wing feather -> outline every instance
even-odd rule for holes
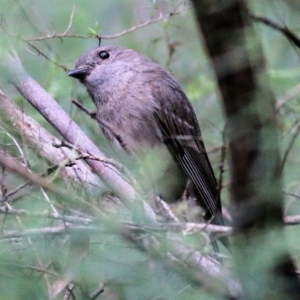
[[[178,84],[170,78],[167,85],[170,90],[164,90],[153,96],[159,99],[161,107],[155,111],[156,116],[159,128],[162,134],[163,140],[176,160],[180,165],[193,184],[197,198],[198,203],[206,209],[206,220],[211,219],[213,224],[224,225],[221,210],[221,203],[217,188],[217,183],[202,140],[201,133],[196,116],[190,103]],[[168,94],[168,97],[163,97]]]

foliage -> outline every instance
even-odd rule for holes
[[[143,230],[133,228],[127,209],[112,194],[109,188],[82,185],[48,170],[54,164],[42,155],[7,119],[0,110],[0,151],[15,157],[35,173],[46,175],[47,171],[52,177],[50,186],[40,187],[2,167],[1,172],[1,212],[0,217],[2,232],[0,243],[0,299],[51,299],[48,292],[71,277],[76,287],[72,292],[75,299],[93,299],[92,292],[103,287],[105,292],[96,299],[201,299],[218,299],[224,287],[220,283],[206,282],[205,276],[188,261],[189,251],[180,260],[174,256],[174,244],[185,245],[207,255],[211,250],[207,242],[208,234],[203,230],[194,231],[187,228],[176,232],[149,227]],[[74,97],[90,109],[94,109],[92,102],[83,87],[66,75],[66,69],[72,69],[77,58],[85,51],[98,45],[100,36],[102,45],[112,44],[129,47],[144,53],[167,68],[183,86],[193,104],[200,123],[205,143],[217,177],[222,177],[222,201],[225,207],[229,208],[229,167],[228,157],[222,162],[222,146],[226,146],[224,139],[225,124],[213,73],[198,36],[198,29],[189,3],[163,0],[159,1],[138,0],[98,1],[0,0],[1,24],[0,40],[2,50],[12,48],[16,49],[25,69],[53,97],[92,140],[110,157],[117,156],[101,135],[97,124],[70,102]],[[257,23],[255,27],[262,43],[267,64],[268,78],[278,104],[284,102],[277,111],[282,158],[286,157],[283,167],[284,173],[284,191],[286,195],[285,215],[296,215],[300,212],[298,169],[300,143],[298,136],[300,129],[298,114],[300,101],[298,93],[289,99],[289,92],[299,83],[300,73],[298,69],[299,51],[279,33],[267,27]],[[297,32],[299,5],[295,2],[256,1],[251,7],[256,13],[275,20]],[[6,83],[5,69],[0,67],[1,87],[25,112],[60,140],[60,136],[42,116],[10,85]],[[289,244],[295,259],[299,261],[299,246],[297,226],[286,228]],[[270,263],[263,257],[256,257],[255,264]],[[225,250],[224,266],[230,266],[231,262]],[[138,208],[134,221],[144,220]],[[118,36],[120,32],[133,27],[131,32]],[[141,244],[134,239],[133,231],[141,239]],[[11,197],[6,196],[15,190]],[[157,20],[151,24],[148,20]],[[63,299],[62,293],[57,299]],[[145,22],[145,26],[137,27]]]

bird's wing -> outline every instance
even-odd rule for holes
[[[159,92],[153,97],[159,97],[160,103],[160,108],[155,111],[155,115],[161,132],[163,141],[167,146],[174,157],[178,162],[193,184],[200,205],[207,210],[206,219],[212,219],[212,223],[220,225],[225,225],[221,213],[221,204],[217,188],[217,183],[202,140],[201,133],[196,116],[191,105],[183,91],[174,81],[168,83],[169,90],[167,94],[165,90]],[[166,94],[168,97],[163,98]]]

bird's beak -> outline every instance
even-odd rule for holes
[[[72,70],[67,73],[68,75],[77,79],[82,80],[89,74],[90,70],[90,68],[88,67],[79,67],[79,68]]]

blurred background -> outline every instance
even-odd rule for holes
[[[205,53],[190,1],[120,0],[61,1],[57,0],[0,0],[0,48],[5,49],[14,48],[20,57],[25,69],[54,98],[93,141],[109,156],[109,151],[97,124],[81,111],[72,105],[71,100],[75,98],[90,109],[94,109],[93,104],[83,86],[65,73],[74,67],[76,61],[81,54],[99,44],[98,36],[102,36],[101,45],[115,45],[132,48],[147,55],[168,69],[181,85],[194,106],[202,131],[204,141],[217,178],[219,178],[222,146],[226,145],[222,108],[211,67]],[[107,299],[215,299],[219,297],[200,288],[187,284],[186,277],[157,264],[153,264],[151,274],[144,267],[150,255],[139,251],[117,236],[107,233],[95,238],[89,257],[79,273],[85,278],[84,282],[92,291],[100,281],[108,283]],[[300,88],[296,89],[300,81],[299,50],[278,32],[260,23],[255,23],[255,28],[263,49],[269,82],[278,105],[277,114],[284,174],[284,190],[286,198],[285,215],[300,215],[300,184],[300,138]],[[67,261],[68,253],[64,236],[37,240],[32,245],[28,242],[0,240],[0,299],[48,299],[43,274],[34,267],[38,256],[45,263],[58,259],[60,268],[65,268],[62,262]],[[256,14],[273,20],[282,26],[286,26],[300,37],[299,24],[300,4],[296,1],[265,0],[261,1],[249,1],[251,10]],[[37,171],[42,172],[49,165],[34,150],[27,147],[26,141],[0,119],[0,150],[18,154],[17,143],[22,148],[30,165]],[[14,88],[5,82],[3,70],[0,70],[0,86],[25,112],[53,134],[59,136],[37,111],[24,100]],[[42,192],[37,190],[24,195],[14,203],[14,208],[23,208],[30,211],[42,211],[46,208]],[[299,227],[286,227],[290,248],[296,261],[300,262]],[[225,208],[229,207],[228,155],[223,170],[222,202]],[[2,230],[20,229],[20,224],[14,216],[0,215]],[[37,228],[52,222],[34,218],[24,218],[22,228]],[[2,171],[9,189],[22,183]],[[293,97],[289,96],[292,90],[296,93]]]

